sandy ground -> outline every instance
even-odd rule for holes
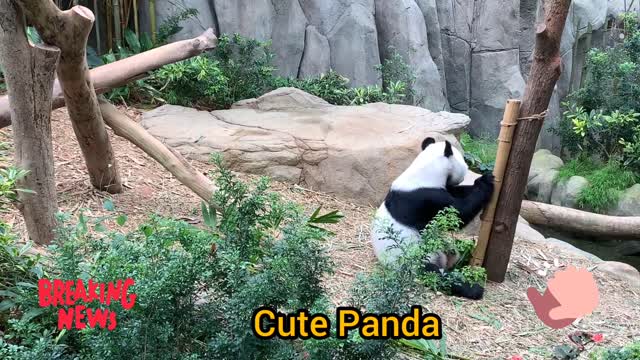
[[[595,270],[601,297],[600,304],[595,313],[562,330],[549,330],[538,320],[525,295],[527,287],[533,286],[542,290],[546,281],[556,269],[564,268],[568,264],[589,268],[595,264],[563,253],[555,253],[544,247],[517,239],[506,280],[503,284],[489,283],[484,300],[474,302],[432,293],[425,290],[425,307],[442,317],[450,353],[469,359],[506,359],[516,354],[528,359],[549,359],[552,346],[570,343],[566,335],[577,330],[604,334],[604,345],[625,345],[633,339],[640,341],[640,292]],[[95,217],[107,214],[101,207],[105,199],[112,198],[117,210],[126,213],[129,219],[126,226],[134,228],[153,212],[195,222],[199,221],[199,199],[148,156],[127,141],[110,132],[126,189],[122,194],[112,195],[94,190],[90,185],[83,160],[65,109],[53,111],[52,122],[54,141],[56,180],[60,209],[70,214],[85,208],[85,215]],[[321,205],[326,209],[338,209],[346,216],[341,225],[331,228],[337,235],[328,242],[329,251],[336,265],[336,273],[324,282],[335,305],[343,304],[355,275],[372,267],[375,261],[368,239],[368,229],[374,209],[357,205],[331,196],[293,185],[274,182],[272,188],[286,198],[303,204],[309,212]],[[1,215],[24,237],[24,225],[18,211],[14,211]],[[0,133],[0,141],[11,144],[11,129],[2,129]],[[193,162],[193,166],[206,173],[211,165]],[[125,111],[138,120],[140,111],[130,108]],[[10,146],[4,165],[12,160]],[[248,175],[239,175],[243,179],[256,178]]]

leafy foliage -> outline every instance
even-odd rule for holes
[[[7,210],[7,206],[18,201],[18,192],[32,192],[31,190],[25,189],[17,188],[17,182],[28,174],[28,171],[16,168],[16,167],[11,166],[6,168],[0,168],[0,212]]]
[[[640,65],[638,61],[640,57],[640,30],[638,26],[638,15],[633,13],[622,14],[625,30],[624,40],[613,47],[604,50],[592,49],[587,56],[587,75],[583,86],[570,97],[577,105],[585,107],[587,112],[594,110],[601,110],[605,113],[610,113],[617,110],[623,112],[636,111],[640,110]]]
[[[582,87],[570,95],[567,102],[562,105],[567,109],[559,125],[550,130],[561,137],[563,147],[571,156],[584,157],[597,156],[603,163],[618,162],[624,167],[629,167],[640,174],[640,84],[640,30],[637,13],[626,13],[621,15],[624,26],[624,39],[613,47],[602,50],[593,49],[588,53],[585,81]]]
[[[389,48],[390,57],[386,58],[382,63],[375,68],[379,71],[382,81],[382,87],[384,92],[391,94],[396,94],[400,93],[402,96],[397,99],[399,100],[404,100],[404,104],[410,104],[414,102],[415,93],[413,87],[416,80],[416,77],[411,68],[405,61],[403,57],[391,46]]]
[[[617,203],[622,192],[636,183],[640,179],[635,172],[625,168],[617,162],[612,161],[607,164],[602,165],[583,155],[566,163],[559,171],[558,175],[554,181],[558,182],[562,182],[566,181],[573,176],[582,176],[588,181],[588,185],[582,189],[577,198],[577,205],[582,208],[591,211],[603,213]]]
[[[495,162],[498,147],[496,141],[485,138],[475,138],[467,133],[463,133],[460,137],[460,141],[462,146],[465,151],[464,155],[465,159],[471,170],[481,173],[492,172]]]
[[[184,21],[196,17],[198,13],[197,9],[191,8],[186,8],[177,13],[170,16],[161,23],[158,29],[156,37],[156,45],[162,45],[168,42],[170,37],[176,34],[182,30],[182,27],[179,25]]]
[[[640,359],[640,342],[635,342],[627,346],[620,348],[600,349],[590,354],[590,360],[625,360]]]
[[[322,340],[257,340],[247,325],[255,308],[267,305],[288,313],[306,307],[313,313],[329,313],[330,306],[320,279],[331,273],[332,265],[325,251],[324,239],[331,234],[320,226],[339,222],[342,215],[335,211],[324,212],[319,208],[307,217],[297,205],[283,201],[279,196],[268,191],[268,180],[263,178],[250,185],[239,181],[222,164],[222,157],[215,155],[213,161],[217,168],[216,181],[219,188],[210,202],[202,205],[205,227],[199,228],[180,221],[154,216],[131,233],[108,228],[103,224],[115,216],[118,226],[127,222],[111,200],[106,200],[102,206],[114,216],[90,219],[81,214],[75,221],[65,214],[60,217],[59,237],[50,249],[52,256],[45,261],[27,254],[26,248],[17,247],[11,235],[0,240],[12,246],[2,248],[0,263],[2,274],[0,326],[4,338],[0,342],[0,355],[4,359],[177,359],[384,359],[393,357],[398,348],[392,340],[364,340],[354,331],[346,341],[333,338]],[[132,277],[136,283],[129,291],[136,294],[135,307],[126,311],[118,305],[87,304],[91,309],[106,308],[116,313],[118,325],[112,332],[88,328],[82,331],[56,331],[55,308],[38,308],[35,284],[42,277],[66,280],[78,279],[108,282]],[[416,275],[420,265],[412,256],[417,253],[408,252],[398,267],[380,267],[371,274],[359,276],[353,291],[354,304],[370,312],[409,310],[417,293]],[[434,359],[445,359],[446,349],[444,341],[416,344],[433,350]],[[6,277],[3,265],[13,270]],[[444,223],[454,223],[452,218],[440,220]]]
[[[617,203],[623,190],[632,186],[639,179],[635,172],[622,168],[618,163],[612,162],[595,171],[586,177],[589,182],[589,186],[583,189],[578,196],[577,202],[580,207],[598,212],[604,212]]]

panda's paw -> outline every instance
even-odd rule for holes
[[[489,194],[489,195],[493,193],[494,187],[494,183],[495,179],[493,175],[494,174],[487,173],[476,179],[475,184],[477,186],[482,190]]]

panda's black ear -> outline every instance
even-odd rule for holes
[[[424,139],[421,146],[423,150],[430,145],[435,143],[435,139],[431,137],[428,137]]]
[[[452,146],[450,142],[449,141],[445,141],[445,145],[444,156],[446,157],[450,157],[453,155]]]

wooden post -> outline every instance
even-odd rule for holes
[[[496,159],[493,172],[495,184],[494,191],[490,202],[481,215],[481,224],[477,243],[472,256],[471,265],[476,266],[482,266],[493,223],[496,208],[502,186],[504,174],[509,155],[511,149],[512,139],[517,121],[521,104],[520,100],[507,100],[498,141],[498,146]]]
[[[114,153],[101,114],[86,58],[86,46],[95,18],[91,10],[82,6],[75,6],[69,10],[61,11],[51,0],[16,0],[25,13],[28,21],[34,25],[45,43],[57,46],[62,51],[57,71],[58,78],[62,87],[67,108],[77,140],[82,151],[92,184],[95,188],[117,194],[123,190]]]
[[[116,107],[105,100],[101,98],[100,105],[105,123],[114,130],[115,134],[128,140],[148,154],[169,171],[179,181],[190,189],[206,202],[210,202],[216,187],[206,176],[196,170],[176,151],[168,147],[150,134],[140,125],[131,119],[126,115],[118,111]]]
[[[54,238],[56,225],[57,199],[56,194],[52,138],[50,118],[51,108],[51,98],[56,68],[60,54],[60,49],[42,44],[31,46],[26,36],[22,13],[19,6],[12,0],[0,0],[0,61],[4,66],[13,123],[13,132],[16,167],[28,171],[27,175],[19,181],[18,186],[33,192],[20,192],[18,206],[24,218],[29,237],[38,244],[49,244]]]
[[[504,281],[509,261],[519,214],[527,183],[528,175],[536,144],[555,85],[561,73],[561,63],[560,43],[571,2],[570,0],[547,0],[543,2],[544,14],[544,21],[537,26],[533,62],[523,98],[518,124],[515,130],[511,153],[509,157],[496,211],[492,230],[486,253],[484,264],[489,280],[497,282]]]

